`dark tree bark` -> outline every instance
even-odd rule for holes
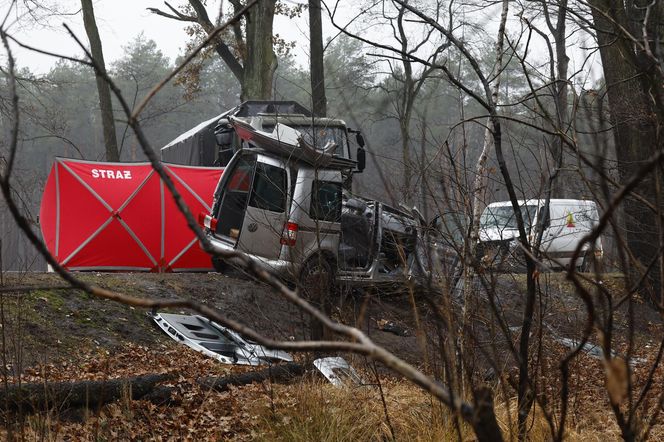
[[[316,116],[324,117],[327,115],[327,102],[326,95],[323,57],[324,53],[323,48],[322,25],[321,14],[321,0],[309,0],[308,4],[309,12],[310,34],[310,76],[312,95],[313,111]]]
[[[216,38],[214,48],[217,53],[226,64],[240,84],[241,88],[241,100],[268,100],[272,98],[272,89],[274,73],[277,67],[277,59],[273,47],[273,21],[275,13],[276,0],[261,0],[251,6],[245,16],[245,23],[244,30],[239,21],[235,23],[233,27],[234,49],[220,37]],[[147,8],[152,13],[179,21],[198,23],[207,34],[211,34],[216,26],[208,16],[204,3],[200,0],[188,0],[195,14],[190,16],[179,11],[165,1],[170,13],[154,8]],[[240,13],[247,3],[240,0],[230,0],[235,13]]]
[[[242,86],[242,100],[250,99],[269,100],[272,96],[273,77],[277,67],[277,59],[273,49],[273,23],[276,0],[264,0],[257,3],[247,16],[246,23],[246,35],[245,39],[246,53],[244,67],[244,76]]]
[[[643,21],[648,1],[636,6],[631,2],[600,0],[590,1],[605,77],[620,177],[621,181],[625,182],[636,173],[650,157],[662,148],[662,143],[660,122],[664,121],[663,91],[661,73],[645,51],[636,49],[634,43],[623,31],[628,30],[643,43]],[[642,268],[634,270],[643,271],[653,262],[660,261],[650,272],[648,294],[652,296],[660,291],[661,285],[661,258],[658,251],[659,242],[653,239],[660,237],[654,215],[645,204],[634,198],[628,198],[625,203],[625,218],[624,233],[631,252],[640,261]],[[657,206],[658,190],[662,186],[660,174],[654,173],[645,177],[635,191]],[[657,45],[652,43],[661,37],[660,29],[664,6],[659,2],[655,2],[650,9],[648,32],[653,53]]]
[[[116,136],[112,104],[109,86],[100,73],[96,73],[96,81],[101,112],[106,159],[108,161],[115,162],[119,161],[119,154]],[[106,71],[101,42],[94,14],[92,0],[81,0],[81,4],[85,29],[90,45],[90,50],[95,62],[104,73]]]
[[[303,375],[306,371],[302,365],[295,363],[288,363],[283,365],[277,365],[257,371],[222,377],[205,377],[197,380],[198,384],[205,387],[219,391],[227,391],[230,386],[239,386],[269,380],[273,382],[286,382]]]
[[[240,84],[242,84],[244,76],[244,70],[242,65],[225,42],[221,38],[217,38],[214,48],[217,53],[224,62],[229,68]],[[203,29],[208,34],[212,33],[215,27],[208,15],[204,5],[198,0],[188,0],[197,15],[188,21],[196,21]],[[151,9],[152,12],[182,21],[187,21],[187,17],[183,15],[174,16],[163,13],[155,9]]]
[[[89,381],[46,383],[31,383],[19,385],[10,385],[6,388],[0,390],[0,410],[9,410],[39,411],[53,407],[57,407],[61,409],[83,407],[94,408],[119,399],[128,391],[131,393],[131,399],[141,399],[152,391],[158,383],[168,380],[172,376],[165,374],[153,374],[140,376],[102,381]]]
[[[544,5],[545,17],[550,31],[554,38],[556,57],[556,72],[555,76],[554,96],[556,115],[555,125],[558,126],[553,130],[559,130],[563,132],[568,132],[569,117],[568,106],[568,84],[567,80],[568,72],[569,58],[566,52],[567,44],[566,25],[568,5],[566,0],[560,0],[557,5],[555,26],[551,20],[547,5]],[[568,173],[560,170],[563,164],[564,153],[563,148],[563,139],[558,135],[552,140],[551,151],[555,169],[553,179],[551,183],[551,194],[555,197],[561,198],[566,197],[565,187],[576,180],[566,177]],[[564,187],[561,183],[565,183]]]
[[[482,387],[473,392],[475,408],[472,421],[472,425],[478,440],[478,441],[495,442],[501,442],[504,440],[494,412],[495,408],[494,409],[493,393],[491,389],[487,387]]]

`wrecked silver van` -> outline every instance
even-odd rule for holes
[[[336,147],[332,141],[319,148],[310,145],[289,127],[277,124],[271,132],[263,131],[245,121],[234,121],[236,130],[247,144],[233,156],[222,176],[215,192],[212,212],[199,219],[213,247],[219,251],[240,250],[282,278],[301,282],[306,288],[312,275],[325,275],[329,284],[344,283],[353,286],[400,286],[409,279],[421,282],[430,277],[442,277],[435,238],[422,219],[378,201],[356,197],[343,189],[344,173],[356,166],[355,162],[335,155]],[[212,264],[221,272],[227,263],[215,256]]]

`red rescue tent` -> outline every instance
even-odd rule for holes
[[[106,163],[56,158],[45,187],[40,210],[40,226],[46,246],[59,263],[70,270],[101,270],[162,272],[211,270],[211,258],[198,246],[198,241],[175,204],[173,197],[149,163]],[[203,211],[209,213],[215,187],[223,169],[164,164],[165,169],[194,216]]]

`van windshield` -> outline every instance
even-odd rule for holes
[[[482,214],[480,220],[480,225],[481,229],[489,229],[496,228],[501,230],[506,229],[518,229],[517,220],[512,206],[495,206],[493,207],[487,207]],[[530,230],[530,226],[534,224],[534,219],[537,212],[537,205],[524,205],[520,208],[522,217],[526,225],[526,230]]]
[[[298,131],[302,134],[304,140],[316,149],[321,150],[330,142],[336,144],[336,148],[334,154],[340,157],[348,157],[343,153],[347,143],[346,131],[343,127],[335,126],[318,126],[306,125],[288,124],[288,126]],[[274,125],[268,124],[263,124],[263,130],[270,132],[274,130]]]

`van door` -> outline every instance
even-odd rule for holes
[[[236,244],[244,220],[247,204],[257,160],[255,155],[242,155],[236,161],[232,162],[224,172],[217,192],[215,206],[213,210],[214,215],[218,220],[217,226],[215,232],[216,236]]]
[[[274,158],[259,157],[255,169],[253,180],[241,229],[239,234],[238,249],[249,254],[268,259],[278,259],[281,248],[280,241],[286,220],[289,189],[288,171],[284,164]]]
[[[309,167],[300,167],[298,171],[297,183],[293,198],[293,205],[289,221],[296,223],[298,227],[297,242],[296,247],[284,248],[284,258],[302,263],[315,254],[323,252],[331,256],[337,256],[339,245],[341,208],[342,204],[342,193],[341,172],[337,170],[325,169],[316,170]]]
[[[583,219],[585,219],[585,212],[584,208],[573,204],[557,202],[552,202],[550,208],[550,213],[551,221],[543,236],[543,247],[548,257],[552,260],[552,264],[556,263],[564,267],[570,264],[571,258],[582,234],[583,228]]]

